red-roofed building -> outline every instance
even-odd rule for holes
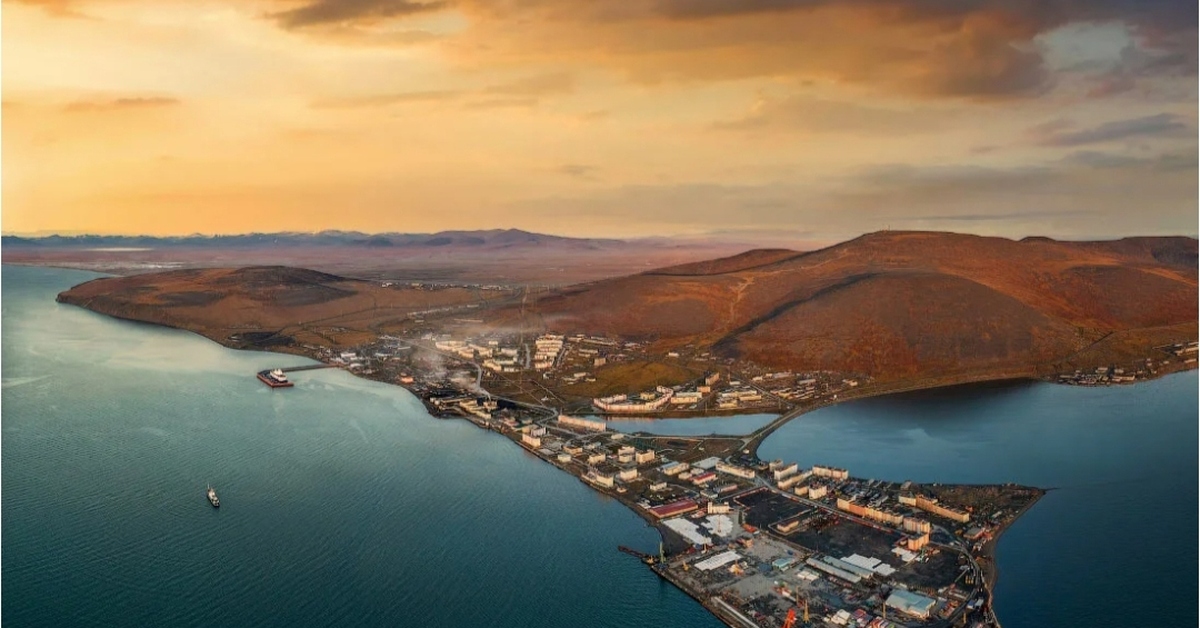
[[[649,509],[656,518],[662,519],[693,511],[698,509],[698,504],[692,500],[686,499],[674,502]]]

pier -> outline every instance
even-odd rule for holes
[[[328,364],[316,364],[312,365],[306,365],[290,367],[283,367],[278,370],[287,373],[331,368],[336,368],[336,365]]]

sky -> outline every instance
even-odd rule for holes
[[[1102,238],[1197,233],[1197,2],[1191,0],[382,0],[4,0],[2,20],[2,229],[4,233],[116,233],[153,235],[342,229],[370,232],[513,228],[575,236],[624,237],[713,234],[792,234],[804,239],[836,239],[882,229],[934,229],[1016,237]]]

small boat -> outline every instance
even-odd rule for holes
[[[214,489],[213,489],[210,484],[207,488],[206,494],[207,498],[211,504],[215,508],[219,508],[220,502],[218,497]]]

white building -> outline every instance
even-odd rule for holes
[[[606,430],[607,426],[606,422],[600,420],[572,417],[565,415],[559,415],[557,422],[562,426],[573,429],[578,429],[586,431],[593,431],[602,432]]]

